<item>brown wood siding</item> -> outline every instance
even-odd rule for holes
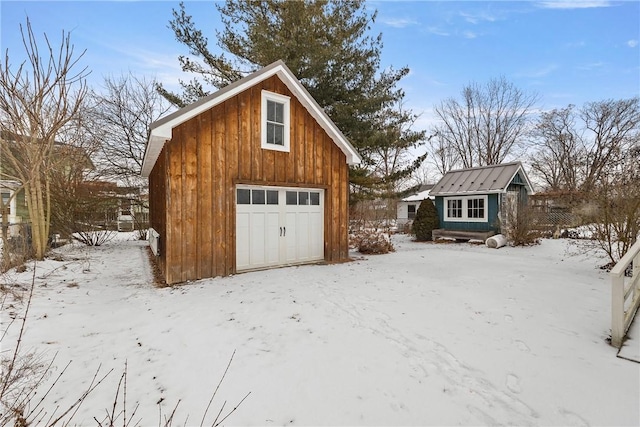
[[[150,223],[161,235],[162,250],[159,262],[168,283],[218,276],[223,276],[235,273],[235,187],[239,183],[247,184],[321,188],[325,190],[325,260],[331,262],[345,261],[348,257],[348,168],[344,154],[280,80],[274,76],[235,96],[173,129],[173,139],[166,144],[150,176]],[[291,97],[290,153],[261,149],[261,93],[263,89]]]
[[[149,221],[150,227],[157,231],[161,237],[158,243],[159,256],[155,259],[161,272],[165,272],[166,260],[165,253],[166,253],[164,236],[166,236],[166,199],[167,195],[166,178],[166,150],[164,150],[158,158],[154,168],[149,177],[149,209],[150,207]]]

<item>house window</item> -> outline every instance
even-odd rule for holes
[[[15,219],[14,216],[16,212],[16,197],[12,198],[13,191],[9,190],[4,190],[0,192],[1,201],[0,210],[0,218],[2,218],[2,213],[6,212],[8,216],[8,222],[10,223],[16,220]]]
[[[477,198],[473,199],[467,199],[467,218],[484,218],[485,207],[483,198]]]
[[[289,151],[290,113],[290,98],[286,96],[266,91],[262,91],[262,141],[261,148],[287,152]]]
[[[488,196],[484,195],[485,196],[472,196],[448,197],[444,199],[446,208],[444,214],[444,220],[454,222],[487,222],[488,218],[487,206]]]
[[[447,200],[447,217],[452,218],[462,218],[462,199],[451,199]]]
[[[414,219],[416,214],[416,206],[415,204],[411,204],[407,206],[408,212],[408,219]]]

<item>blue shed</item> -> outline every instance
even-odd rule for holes
[[[435,197],[435,204],[440,220],[440,228],[433,231],[433,239],[444,237],[459,239],[476,239],[484,241],[489,237],[500,232],[507,220],[505,213],[511,209],[516,209],[527,203],[528,194],[532,194],[532,186],[520,161],[510,163],[457,170],[447,172],[437,184],[432,188],[430,195]]]

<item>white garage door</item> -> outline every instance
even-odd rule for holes
[[[320,189],[310,189],[250,186],[237,186],[236,191],[236,270],[239,271],[291,264],[305,263],[324,259],[324,234],[323,219],[324,191]]]

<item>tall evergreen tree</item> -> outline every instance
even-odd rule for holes
[[[178,41],[188,47],[190,55],[179,57],[182,70],[197,75],[190,82],[180,82],[184,93],[178,94],[159,88],[167,99],[179,106],[192,102],[208,94],[210,88],[220,88],[277,60],[282,59],[336,124],[356,147],[363,158],[363,164],[352,170],[351,181],[360,188],[367,188],[371,197],[387,192],[390,183],[399,181],[420,165],[424,156],[413,162],[399,162],[393,170],[382,173],[378,167],[380,148],[389,145],[405,151],[424,143],[425,131],[411,131],[409,126],[418,117],[409,111],[400,111],[405,93],[396,84],[409,72],[408,68],[381,70],[380,61],[383,35],[369,36],[370,26],[376,19],[376,12],[368,13],[363,0],[279,1],[232,0],[215,6],[221,14],[224,30],[217,32],[217,45],[223,53],[216,53],[209,48],[208,40],[196,26],[192,17],[187,12],[183,2],[174,12],[170,25]]]

